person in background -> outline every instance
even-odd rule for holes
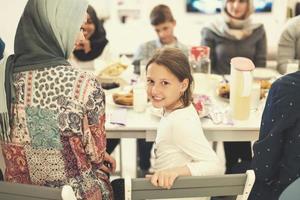
[[[154,174],[145,176],[150,178],[152,184],[163,188],[171,188],[175,179],[179,176],[219,175],[224,173],[224,167],[206,139],[203,132],[200,119],[196,110],[192,103],[192,91],[193,79],[188,59],[179,49],[173,48],[164,48],[157,51],[149,61],[146,66],[147,86],[147,91],[148,97],[154,107],[163,109],[163,115],[157,129],[157,136],[153,147],[151,168],[150,171]]]
[[[110,47],[109,42],[106,37],[106,32],[103,25],[103,21],[99,20],[97,16],[96,12],[93,7],[89,5],[87,11],[87,19],[86,23],[82,26],[83,30],[83,33],[85,37],[80,40],[78,45],[75,49],[70,59],[73,65],[75,65],[84,70],[93,71],[106,66],[113,62],[117,60],[117,56],[113,53],[111,51]]]
[[[211,71],[216,74],[230,74],[230,62],[231,58],[239,56],[248,58],[252,60],[256,67],[265,67],[266,65],[267,46],[265,29],[263,25],[259,23],[253,23],[251,19],[251,15],[254,11],[253,0],[225,0],[223,10],[220,17],[212,22],[204,26],[201,33],[202,41],[201,39],[201,44],[210,47]]]
[[[161,4],[154,7],[150,14],[150,21],[158,37],[156,40],[152,40],[145,43],[141,44],[134,56],[133,61],[134,65],[139,66],[135,70],[136,73],[140,73],[139,65],[143,62],[147,62],[152,56],[156,50],[165,47],[174,47],[180,49],[188,57],[188,50],[187,46],[178,41],[178,40],[174,34],[174,29],[176,25],[176,20],[175,20],[169,7]],[[139,160],[139,164],[141,172],[141,176],[144,176],[144,173],[147,172],[150,166],[150,153],[153,143],[151,142],[147,142],[143,139],[139,139],[138,142]]]
[[[73,51],[74,47],[80,45],[79,41],[83,38],[82,27],[86,20],[86,10],[89,3],[85,0],[29,0],[27,3],[18,25],[15,39],[14,50],[15,54],[9,57],[6,64],[5,89],[6,97],[1,102],[6,100],[10,117],[10,131],[2,133],[1,142],[6,168],[4,181],[27,184],[33,184],[54,187],[61,187],[68,184],[73,188],[76,198],[85,200],[94,199],[113,200],[112,189],[107,175],[115,170],[115,160],[105,152],[106,145],[105,118],[105,96],[100,84],[92,74],[84,72],[70,65],[67,60]]]
[[[284,29],[280,37],[280,39],[278,45],[277,67],[277,69],[281,74],[285,74],[287,71],[287,65],[289,61],[294,59],[298,61],[299,63],[300,57],[300,31],[298,27],[299,27],[300,23],[300,15],[289,20]]]
[[[221,18],[219,18],[213,22],[205,26],[202,30],[202,45],[210,46],[211,69],[214,74],[230,74],[230,62],[231,58],[239,56],[246,57],[252,60],[256,67],[265,67],[266,63],[266,36],[264,28],[262,24],[257,24],[253,23],[250,17],[254,10],[252,0],[225,0],[224,7]],[[224,142],[224,146],[226,162],[226,173],[240,172],[245,170],[245,169],[252,159],[251,146],[251,142]],[[239,163],[243,162],[244,166],[239,164]]]
[[[259,135],[259,139],[253,144],[253,155],[252,168],[254,169],[256,177],[255,182],[248,200],[278,200],[281,193],[287,186],[300,177],[300,115],[299,111],[300,107],[300,96],[299,92],[300,88],[300,71],[289,74],[278,79],[273,83],[268,95],[263,113]]]

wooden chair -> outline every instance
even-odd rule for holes
[[[125,200],[159,199],[164,198],[176,198],[199,197],[222,196],[237,196],[236,200],[247,200],[255,180],[255,175],[253,170],[249,170],[243,174],[239,174],[221,175],[215,176],[179,177],[174,183],[173,187],[169,190],[153,186],[148,179],[143,178],[129,179],[125,178]]]
[[[0,200],[76,200],[74,193],[71,187],[67,185],[63,186],[63,188],[54,188],[42,186],[15,183],[7,182],[0,181]]]

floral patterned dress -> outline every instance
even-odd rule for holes
[[[101,87],[95,78],[87,73],[82,72],[70,66],[58,66],[41,70],[21,72],[14,74],[13,80],[13,84],[15,91],[15,98],[13,106],[13,119],[9,141],[2,141],[2,148],[6,166],[5,177],[6,181],[29,184],[33,184],[54,187],[60,187],[66,184],[71,185],[75,192],[77,199],[97,200],[102,199],[112,199],[112,190],[107,175],[99,169],[103,163],[103,159],[105,154],[106,138],[104,126],[105,122],[105,96]]]

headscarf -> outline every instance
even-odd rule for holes
[[[18,25],[15,39],[14,50],[15,54],[10,56],[7,61],[5,75],[5,88],[8,111],[10,111],[10,107],[14,97],[14,91],[12,85],[12,74],[15,72],[19,72],[46,68],[47,67],[55,67],[61,65],[70,65],[67,61],[74,48],[76,37],[80,30],[81,25],[84,21],[88,2],[85,0],[28,0]]]
[[[101,55],[104,49],[108,42],[107,38],[106,37],[106,32],[103,25],[103,21],[102,23],[98,18],[96,13],[93,7],[92,6],[88,6],[87,12],[91,19],[93,24],[95,25],[95,31],[92,35],[89,40],[90,40],[91,47],[91,51],[87,53],[84,52],[84,50],[75,50],[73,53],[76,58],[81,61],[90,61],[96,58]]]
[[[253,0],[248,0],[248,10],[247,10],[243,19],[237,19],[230,16],[228,12],[226,7],[227,3],[228,0],[225,0],[223,6],[222,12],[220,17],[212,23],[207,26],[208,28],[218,35],[226,38],[240,40],[245,38],[252,34],[253,31],[262,25],[263,24],[253,23],[251,16],[251,15],[254,11],[254,9]]]

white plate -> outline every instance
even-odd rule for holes
[[[280,75],[276,70],[268,68],[255,68],[253,72],[253,75],[254,79],[264,80],[268,80],[273,78],[277,78]]]
[[[106,100],[107,104],[108,104],[115,107],[122,108],[132,109],[133,107],[134,106],[129,106],[118,104],[117,104],[113,101],[112,94],[107,94],[106,96]]]

